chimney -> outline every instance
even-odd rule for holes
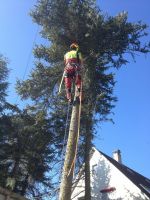
[[[119,149],[113,152],[113,159],[117,161],[118,163],[122,164],[121,153],[121,151]]]

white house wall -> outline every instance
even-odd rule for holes
[[[91,169],[91,184],[93,200],[148,200],[149,198],[144,195],[138,187],[134,184],[121,172],[108,160],[96,150],[95,151],[90,161]],[[109,188],[111,187],[115,187],[117,189],[114,191],[106,194],[99,192],[103,189]]]
[[[85,192],[85,184],[84,175],[83,173],[79,180],[77,185],[75,184],[74,185],[72,194],[71,199],[72,200],[73,199],[74,200],[78,200],[79,198],[84,196]],[[75,181],[76,182],[78,180],[78,176]]]
[[[96,149],[90,161],[91,179],[92,200],[148,200],[149,198],[143,193],[141,191],[138,187],[134,184],[121,172],[108,160],[101,154]],[[81,197],[84,197],[84,189],[85,185],[84,180],[84,175],[82,175],[82,177],[78,183],[73,191],[71,199],[76,200],[80,200]],[[111,187],[115,187],[117,189],[114,191],[106,194],[99,192],[103,189],[109,188]]]

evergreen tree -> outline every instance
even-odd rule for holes
[[[134,23],[128,22],[128,17],[126,12],[120,12],[116,17],[104,16],[102,12],[97,6],[95,0],[54,0],[39,0],[37,5],[31,13],[34,21],[42,27],[41,35],[50,42],[48,46],[41,45],[35,47],[34,52],[35,58],[38,58],[33,71],[28,79],[22,82],[18,80],[17,88],[20,95],[24,98],[30,98],[34,101],[36,105],[41,106],[47,110],[49,118],[54,122],[56,122],[54,127],[60,134],[60,139],[63,139],[63,126],[64,114],[67,109],[67,105],[64,101],[64,91],[62,92],[62,96],[57,96],[58,87],[62,76],[64,66],[63,61],[63,57],[70,44],[75,41],[80,45],[80,49],[84,57],[84,67],[82,75],[85,100],[83,107],[81,121],[81,138],[80,142],[81,146],[85,145],[85,162],[86,164],[85,171],[88,176],[89,170],[88,162],[89,158],[89,152],[93,137],[93,130],[96,123],[103,120],[108,120],[109,115],[112,111],[116,98],[113,94],[113,89],[115,85],[115,76],[111,71],[111,69],[116,68],[118,69],[122,66],[128,63],[126,56],[128,54],[134,58],[136,52],[148,53],[150,45],[148,44],[142,44],[141,39],[142,37],[147,35],[146,31],[147,25],[141,22]],[[89,181],[86,181],[86,190],[85,199],[90,199],[89,188]],[[97,116],[95,121],[95,115]]]
[[[51,176],[45,173],[49,170],[50,172],[55,159],[55,155],[53,145],[53,136],[49,121],[43,111],[39,111],[35,113],[30,109],[25,109],[24,111],[7,115],[3,115],[0,119],[0,175],[0,185],[3,187],[7,187],[13,191],[22,195],[34,196],[38,196],[46,192],[51,190],[53,186],[51,183]]]
[[[35,107],[27,107],[22,111],[16,106],[11,104],[6,101],[8,83],[7,80],[9,71],[7,67],[7,59],[0,55],[0,186],[11,190],[22,195],[34,196],[38,195],[38,196],[46,192],[50,192],[54,186],[51,181],[52,177],[52,174],[46,174],[47,171],[51,171],[52,167],[57,160],[56,156],[56,152],[54,150],[55,141],[53,139],[53,126],[43,110],[35,109]]]

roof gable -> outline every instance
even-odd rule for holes
[[[98,150],[99,153],[101,154],[110,162],[129,179],[144,193],[150,198],[150,179],[149,179],[145,177],[128,167],[124,165],[119,163],[115,160],[102,152]],[[94,148],[93,148],[93,149],[97,150]],[[93,152],[94,154],[94,151]]]

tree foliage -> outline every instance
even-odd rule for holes
[[[75,40],[79,43],[81,52],[83,53],[85,59],[83,72],[85,94],[89,94],[86,97],[90,104],[96,105],[96,112],[101,115],[105,115],[109,114],[112,108],[112,102],[116,100],[113,96],[113,90],[115,82],[114,78],[114,74],[110,73],[110,68],[113,67],[118,68],[127,63],[128,62],[125,55],[129,53],[133,56],[136,52],[149,53],[149,45],[142,45],[141,41],[141,37],[147,35],[145,31],[147,27],[146,24],[142,24],[141,22],[133,23],[128,22],[127,13],[123,12],[114,17],[105,17],[96,5],[94,0],[89,1],[71,0],[73,1],[60,0],[52,1],[40,0],[31,14],[35,22],[42,26],[42,30],[41,35],[50,41],[50,46],[45,46],[43,45],[35,47],[34,52],[35,57],[38,58],[35,67],[30,76],[26,81],[20,82],[19,80],[17,88],[23,98],[30,98],[35,101],[42,102],[48,106],[54,103],[52,99],[48,99],[57,95],[56,91],[62,75],[63,67],[63,59],[64,53],[68,50],[68,46]]]
[[[35,196],[40,194],[44,191],[38,187],[43,185],[50,190],[52,186],[51,184],[50,177],[46,172],[51,170],[51,166],[50,163],[54,162],[55,157],[54,150],[52,143],[53,134],[52,133],[49,122],[46,117],[45,113],[41,111],[42,112],[34,113],[33,111],[25,109],[24,111],[20,111],[20,113],[16,113],[9,115],[3,115],[0,119],[0,174],[0,186],[7,187],[15,192],[19,193],[22,195],[29,194]]]

